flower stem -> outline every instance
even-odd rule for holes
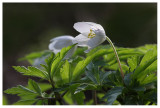
[[[120,70],[122,78],[123,79],[124,79],[124,75],[121,65],[118,55],[116,49],[113,44],[111,40],[106,36],[106,40],[109,42],[112,47],[117,60]]]

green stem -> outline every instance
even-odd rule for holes
[[[59,105],[63,105],[61,96],[60,95],[58,92],[54,92],[56,100],[61,104]],[[50,80],[52,82],[50,82],[52,86],[53,91],[55,88],[54,83],[51,77]]]
[[[97,105],[97,99],[96,94],[96,90],[93,90],[92,92],[93,102],[94,100],[94,105]]]
[[[55,99],[61,104],[59,105],[63,105],[61,96],[60,95],[58,92],[54,92],[55,96]],[[49,71],[49,76],[50,82],[52,86],[53,92],[55,88],[53,80],[50,73],[50,69]],[[54,104],[56,103],[54,102],[53,102]]]
[[[121,65],[117,52],[111,40],[106,36],[106,39],[110,44],[113,49],[115,55],[119,66],[122,78],[123,79],[124,79],[124,75]]]

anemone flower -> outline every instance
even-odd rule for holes
[[[79,22],[75,23],[73,27],[79,32],[82,34],[79,34],[79,35],[75,37],[74,43],[78,43],[78,46],[87,46],[88,48],[89,49],[84,52],[86,53],[90,52],[89,51],[105,41],[106,39],[105,31],[104,31],[103,27],[99,24],[98,24],[91,22]]]
[[[100,24],[98,24],[91,22],[79,22],[75,23],[73,27],[79,32],[81,33],[77,36],[75,38],[73,43],[78,43],[78,46],[87,46],[88,48],[88,50],[84,51],[87,53],[92,49],[94,48],[105,41],[106,40],[108,41],[113,49],[118,62],[121,73],[122,78],[124,79],[124,75],[121,65],[117,52],[112,42],[109,38],[108,35],[107,37],[103,28]]]
[[[51,50],[56,54],[61,51],[61,49],[68,46],[73,45],[73,43],[74,37],[67,35],[63,36],[61,36],[54,38],[50,40],[51,43],[49,45],[49,50]],[[76,46],[71,49],[70,50],[65,57],[65,59],[70,58],[76,49],[78,47]]]

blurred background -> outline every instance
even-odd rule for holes
[[[48,46],[51,39],[57,36],[66,35],[70,35],[75,36],[79,34],[76,30],[73,29],[73,23],[83,21],[95,22],[100,24],[104,27],[106,34],[113,42],[116,46],[123,47],[135,47],[140,46],[146,44],[157,44],[157,3],[3,3],[3,90],[10,88],[17,85],[26,85],[28,77],[22,75],[14,70],[13,70],[12,66],[17,65],[22,65],[26,66],[30,64],[24,61],[22,62],[18,62],[17,59],[24,56],[29,53],[44,50],[48,50]],[[18,97],[16,96],[4,94],[5,98],[8,100],[8,104],[12,104],[18,100]],[[108,44],[107,42],[102,44]]]

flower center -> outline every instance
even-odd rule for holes
[[[96,36],[96,34],[92,31],[94,30],[90,29],[90,33],[88,34],[88,38],[92,38]]]

